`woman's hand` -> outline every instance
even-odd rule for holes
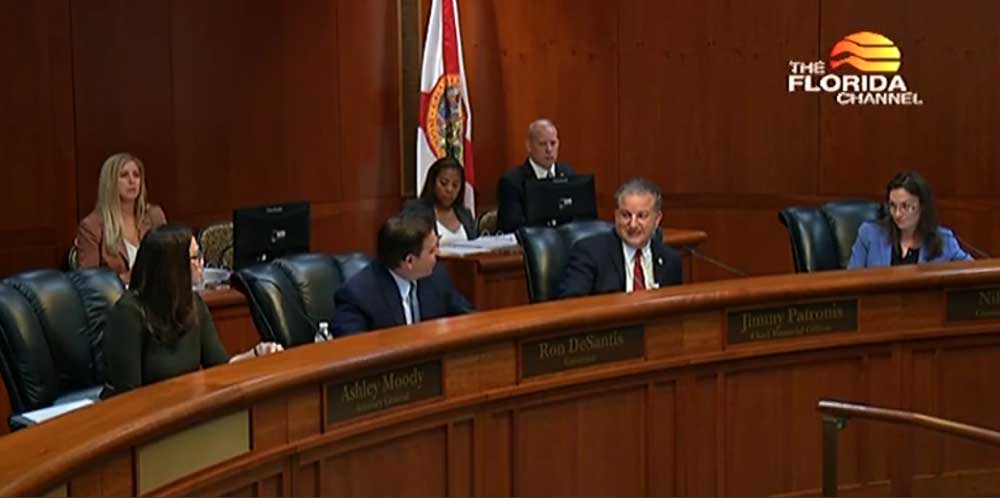
[[[283,347],[279,344],[275,342],[261,342],[254,346],[252,350],[255,356],[262,356],[275,353],[283,351]]]
[[[234,356],[230,359],[230,363],[251,359],[259,356],[263,356],[283,351],[283,347],[279,344],[274,342],[260,342],[248,351]]]

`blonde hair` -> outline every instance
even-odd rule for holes
[[[121,240],[124,222],[121,210],[121,202],[118,187],[118,181],[121,170],[129,162],[134,162],[138,168],[140,176],[140,190],[134,205],[135,222],[138,226],[146,214],[147,209],[146,196],[145,172],[143,162],[130,153],[123,152],[112,155],[106,159],[100,171],[97,201],[95,211],[100,214],[104,224],[104,241],[106,247],[117,248]]]

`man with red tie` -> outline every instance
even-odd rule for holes
[[[662,192],[656,184],[646,179],[635,178],[625,182],[616,192],[615,230],[585,238],[574,244],[559,289],[559,298],[624,291],[629,292],[682,283],[682,261],[678,254],[662,242],[662,237],[654,237],[662,219]]]

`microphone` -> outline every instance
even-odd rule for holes
[[[714,265],[740,277],[746,277],[750,275],[747,272],[737,269],[723,262],[699,252],[693,247],[689,247],[687,250],[691,255]]]

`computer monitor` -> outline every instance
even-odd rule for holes
[[[310,247],[310,207],[308,201],[282,204],[240,208],[233,211],[233,259],[234,269],[240,269],[261,262],[266,262],[285,255],[308,252]]]
[[[579,174],[549,179],[527,179],[525,186],[525,202],[526,224],[530,226],[552,226],[576,220],[597,219],[597,214],[594,176],[590,174]]]

